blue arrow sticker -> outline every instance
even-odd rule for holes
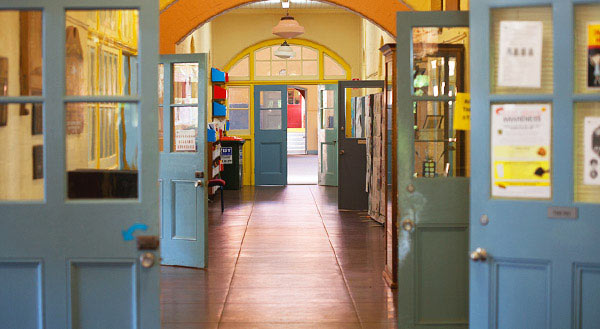
[[[130,241],[134,239],[133,233],[137,230],[146,231],[148,228],[147,224],[137,223],[131,226],[126,230],[122,230],[123,239],[126,241]]]

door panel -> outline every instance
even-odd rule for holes
[[[256,185],[287,185],[287,85],[254,86],[255,140],[255,181]]]
[[[339,183],[338,194],[338,208],[349,210],[368,210],[368,194],[366,190],[366,167],[367,163],[366,152],[366,146],[364,114],[364,103],[355,105],[350,97],[360,89],[367,95],[373,92],[383,92],[385,87],[385,80],[366,80],[364,81],[338,81],[338,104],[343,105],[338,108],[338,138],[339,146],[338,167]]]
[[[593,165],[585,153],[594,155],[592,150],[584,146],[593,136],[583,134],[584,117],[599,117],[598,112],[591,110],[600,103],[600,92],[594,85],[594,65],[589,57],[594,51],[591,25],[597,24],[600,6],[597,1],[513,1],[508,8],[505,1],[485,0],[471,3],[471,26],[489,26],[485,29],[472,29],[472,49],[482,49],[471,53],[471,63],[480,69],[471,75],[472,99],[472,136],[473,161],[482,167],[472,174],[470,251],[484,247],[488,256],[486,261],[470,262],[470,314],[472,327],[507,328],[511,327],[562,328],[597,328],[600,315],[597,305],[593,308],[589,302],[597,302],[600,289],[598,277],[600,265],[600,247],[598,243],[600,200],[597,186],[586,184],[584,178],[591,174],[585,167]],[[491,137],[496,132],[492,130],[493,106],[497,104],[522,104],[551,104],[550,149],[550,196],[544,199],[498,198],[492,195],[492,157],[495,152]],[[501,52],[502,24],[516,26],[515,21],[541,22],[542,49],[538,52],[542,62],[538,85],[526,89],[515,83],[500,85],[498,79],[500,63],[495,54]]]
[[[337,143],[338,131],[338,107],[337,85],[319,85],[319,92],[318,129],[318,142],[319,180],[318,178],[319,185],[332,186],[338,186],[338,147]]]
[[[206,172],[206,88],[206,54],[201,54],[161,55],[161,63],[164,70],[163,88],[164,92],[163,102],[160,107],[164,119],[163,150],[160,154],[160,177],[162,192],[161,206],[162,210],[162,264],[194,267],[201,268],[206,267],[207,239],[207,215],[205,182],[196,174]]]
[[[158,249],[140,251],[136,247],[136,236],[158,236],[158,186],[157,118],[155,108],[157,103],[158,3],[139,0],[124,0],[117,4],[105,1],[35,0],[18,1],[0,0],[0,8],[34,9],[43,12],[43,18],[31,18],[31,13],[2,11],[4,28],[0,35],[6,41],[8,33],[15,42],[9,47],[3,42],[3,56],[10,52],[7,68],[10,73],[11,92],[21,91],[10,99],[0,93],[0,122],[6,109],[9,113],[0,142],[2,153],[0,172],[16,174],[13,168],[30,168],[16,176],[23,183],[15,183],[0,176],[0,316],[0,328],[132,328],[159,329],[160,323]],[[93,38],[85,26],[97,26],[99,31]],[[118,44],[113,42],[120,32],[124,43]],[[29,164],[21,166],[18,159],[32,159]],[[127,54],[121,52],[124,44],[131,46]],[[148,260],[143,267],[140,261],[141,256]],[[113,9],[136,8],[124,10],[106,10],[107,5]],[[17,136],[14,131],[29,132]],[[11,140],[10,148],[2,142]],[[19,26],[28,28],[20,33]],[[104,24],[98,24],[101,16]],[[102,77],[102,89],[98,83]]]
[[[466,141],[460,140],[458,132],[453,130],[451,120],[455,93],[464,91],[462,80],[465,73],[464,58],[465,46],[460,42],[449,44],[443,40],[462,40],[464,35],[468,39],[468,29],[451,30],[456,27],[468,27],[468,12],[463,12],[398,13],[398,44],[413,44],[413,47],[402,47],[397,49],[398,79],[397,101],[398,105],[397,129],[398,197],[399,241],[398,292],[399,327],[404,328],[463,328],[469,327],[468,289],[469,185],[469,178],[465,177],[464,159],[454,154]]]

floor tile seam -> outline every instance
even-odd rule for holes
[[[355,300],[350,291],[349,285],[342,267],[338,259],[336,251],[330,238],[328,230],[320,210],[319,205],[315,196],[311,188],[309,188],[309,192],[310,192],[320,217],[322,225],[328,238],[329,243],[332,251],[336,260],[336,263],[339,269],[346,288],[346,291],[349,297],[352,302],[356,317],[359,324],[361,328],[363,328],[362,321],[359,314],[357,305]]]
[[[255,206],[256,200],[254,196],[250,212],[247,217],[246,225],[244,231],[239,247],[234,266],[233,270],[229,284],[227,288],[227,292],[225,298],[223,302],[223,307],[219,315],[217,323],[217,329],[220,327],[223,314],[225,310],[225,306],[227,305],[227,301],[231,292],[232,287],[238,262],[242,251],[244,241],[252,215]]]

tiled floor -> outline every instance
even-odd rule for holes
[[[288,169],[287,181],[289,185],[312,185],[318,183],[318,156],[309,154],[305,155],[291,155],[289,153],[287,157]]]
[[[381,277],[384,260],[384,232],[382,227],[357,212],[337,212],[336,189],[316,186],[290,186],[285,187],[246,187],[241,191],[225,191],[226,211],[221,215],[218,201],[209,205],[209,264],[206,270],[171,267],[162,267],[161,285],[162,289],[161,300],[163,328],[359,328],[396,328],[395,299]]]

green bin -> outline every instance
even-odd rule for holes
[[[245,141],[243,139],[239,140],[225,140],[221,139],[221,161],[223,165],[223,170],[221,173],[221,178],[226,181],[225,190],[240,190],[243,184],[243,145]]]

